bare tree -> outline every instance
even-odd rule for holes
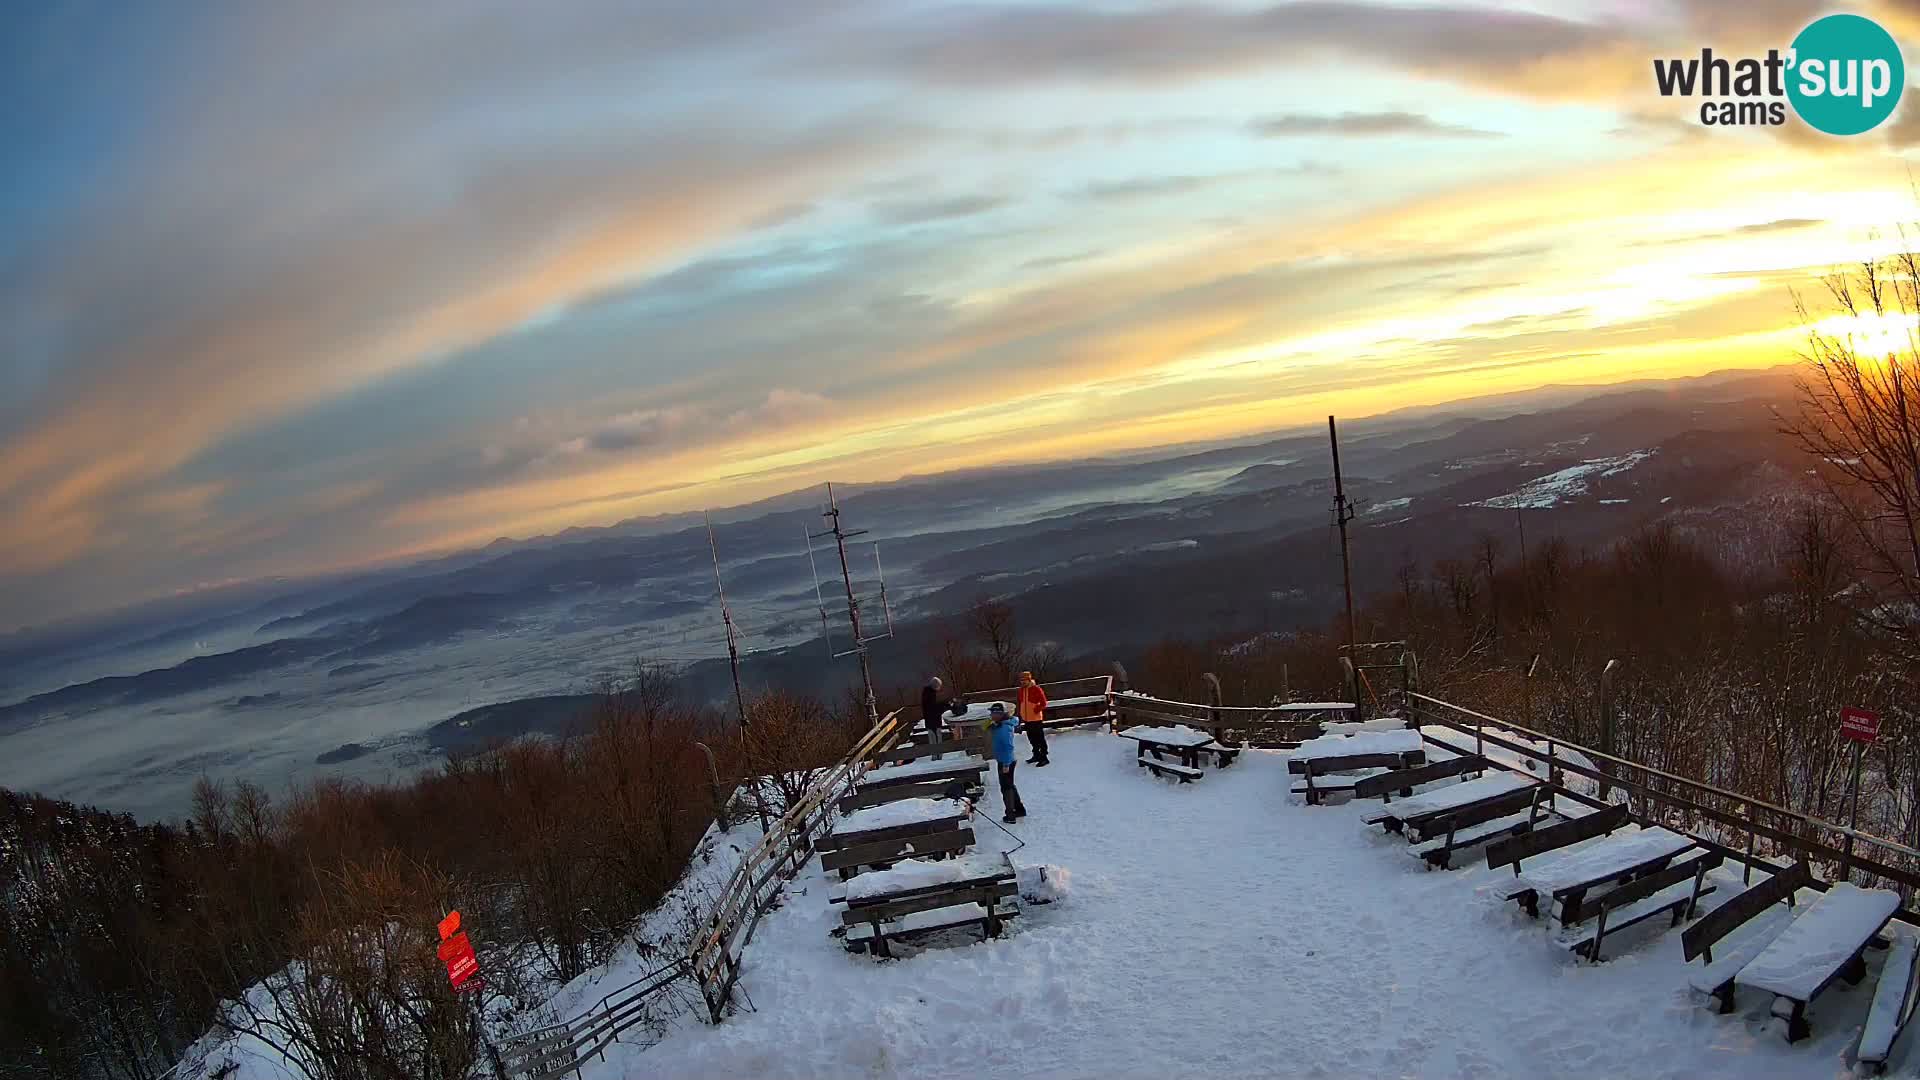
[[[987,651],[999,677],[1010,686],[1025,660],[1025,651],[1021,644],[1012,607],[1006,602],[983,596],[974,603],[969,612],[969,621],[976,636]]]
[[[1799,311],[1811,327],[1798,381],[1799,415],[1785,422],[1784,431],[1816,460],[1816,470],[1850,529],[1853,569],[1867,591],[1854,611],[1884,632],[1882,637],[1909,657],[1920,656],[1920,526],[1920,415],[1920,394],[1915,385],[1920,363],[1911,328],[1920,314],[1920,254],[1908,251],[1828,276],[1825,283],[1835,311],[1865,333],[1876,328],[1900,327],[1902,338],[1875,345],[1848,331],[1823,332],[1803,302]]]

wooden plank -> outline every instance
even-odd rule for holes
[[[1361,768],[1373,768],[1406,769],[1425,764],[1425,750],[1410,751],[1311,758],[1289,758],[1288,763],[1288,773],[1295,775],[1306,775],[1311,765],[1315,775]],[[1314,762],[1325,762],[1332,764],[1314,766]]]
[[[890,827],[849,832],[837,832],[820,837],[815,844],[816,850],[832,850],[848,846],[935,834],[959,827],[966,821],[966,814],[954,814],[952,816]]]
[[[1472,755],[1440,760],[1416,767],[1367,778],[1354,786],[1355,798],[1385,797],[1393,792],[1468,772],[1482,772],[1488,767],[1485,759]]]
[[[966,789],[984,786],[983,769],[976,771],[971,782],[963,776],[937,779],[922,782],[862,787],[840,800],[839,809],[843,814],[867,807],[913,798],[941,798],[956,797],[955,788],[963,795]]]
[[[958,758],[950,765],[944,762],[935,762],[940,768],[927,771],[918,771],[899,775],[875,777],[870,775],[857,783],[856,790],[870,790],[890,786],[917,785],[942,781],[965,780],[983,773],[987,767],[985,761],[976,757]]]
[[[1002,898],[1013,895],[1017,890],[1015,882],[1008,880],[987,885],[941,891],[892,902],[847,909],[843,914],[842,920],[845,925],[882,922],[917,912],[967,904],[991,905]]]
[[[1496,842],[1487,848],[1489,870],[1512,864],[1518,876],[1520,862],[1524,859],[1611,832],[1627,822],[1628,812],[1624,803],[1561,823]]]
[[[1790,867],[1776,871],[1765,881],[1748,888],[1696,922],[1682,933],[1683,957],[1687,962],[1706,953],[1711,963],[1710,949],[1712,945],[1774,904],[1783,901],[1791,903],[1793,894],[1797,889],[1810,886],[1811,875],[1806,863],[1796,862]]]
[[[1562,920],[1567,924],[1582,922],[1604,911],[1611,911],[1645,898],[1722,864],[1724,856],[1715,851],[1697,851],[1659,870],[1637,877],[1595,898],[1582,900]]]
[[[1182,783],[1191,782],[1203,776],[1203,770],[1144,757],[1136,758],[1138,765],[1162,775],[1174,776]]]
[[[895,764],[900,764],[938,754],[950,754],[958,752],[981,757],[985,756],[985,740],[977,737],[967,737],[943,741],[937,744],[905,745],[878,752],[873,755],[873,760]]]
[[[976,842],[971,828],[960,828],[948,832],[859,844],[821,854],[823,870],[832,871],[885,862],[894,862],[936,853],[964,851]]]
[[[1451,831],[1463,829],[1502,817],[1531,807],[1544,785],[1534,785],[1497,794],[1475,802],[1402,819],[1402,827],[1423,840]]]
[[[969,878],[906,889],[870,897],[850,899],[843,892],[837,902],[845,903],[851,911],[863,911],[869,908],[903,900],[914,899],[924,895],[1017,882],[1015,872],[1010,863],[1005,863],[999,870]]]
[[[1876,1074],[1883,1072],[1893,1044],[1912,1015],[1915,1005],[1916,941],[1911,935],[1899,934],[1894,940],[1875,989],[1856,1058]]]

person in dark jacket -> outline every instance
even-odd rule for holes
[[[944,715],[955,703],[943,694],[943,683],[939,677],[933,676],[923,688],[921,706],[929,746],[946,740]]]
[[[1024,803],[1015,785],[1014,776],[1016,761],[1014,746],[1014,721],[1007,713],[1004,705],[996,702],[989,709],[988,730],[991,746],[996,762],[1004,812],[1003,821],[1012,825],[1027,814]]]

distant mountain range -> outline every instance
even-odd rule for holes
[[[269,582],[147,605],[118,616],[0,638],[0,732],[17,750],[0,769],[0,786],[174,808],[212,746],[268,778],[413,767],[449,744],[421,734],[453,715],[525,698],[564,701],[640,656],[682,660],[697,691],[720,696],[727,686],[706,530],[699,515],[662,515],[514,541],[416,564],[310,581]],[[1341,595],[1325,429],[1086,460],[981,469],[836,488],[848,526],[870,530],[849,550],[857,588],[874,619],[883,618],[872,543],[879,542],[896,637],[875,647],[875,664],[903,685],[919,679],[940,622],[987,594],[1010,601],[1029,637],[1091,655],[1175,634],[1213,636],[1322,623]],[[1719,538],[1732,558],[1769,558],[1779,539],[1760,508],[1805,496],[1805,463],[1779,433],[1775,409],[1792,409],[1791,372],[1782,369],[1608,388],[1558,387],[1341,423],[1343,466],[1362,511],[1353,532],[1360,589],[1386,588],[1397,567],[1462,553],[1483,530],[1509,537],[1522,514],[1528,539],[1598,543],[1662,517]],[[729,598],[745,631],[751,682],[831,691],[851,677],[847,664],[832,664],[802,534],[819,530],[823,492],[804,490],[712,515]],[[844,596],[836,554],[822,550],[828,637],[844,646]],[[59,731],[111,731],[111,741],[83,765],[55,737]],[[488,712],[486,730],[542,729],[539,708]]]

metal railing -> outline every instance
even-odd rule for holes
[[[719,893],[687,955],[613,991],[574,1018],[521,1034],[508,1042],[502,1057],[517,1080],[549,1080],[579,1071],[590,1057],[604,1058],[606,1049],[624,1032],[649,1019],[651,1003],[684,977],[696,981],[711,1021],[720,1021],[739,977],[741,954],[784,883],[800,871],[812,854],[814,839],[832,819],[837,798],[859,778],[869,756],[891,747],[902,731],[897,710],[864,734],[838,763],[822,771],[740,862]]]

